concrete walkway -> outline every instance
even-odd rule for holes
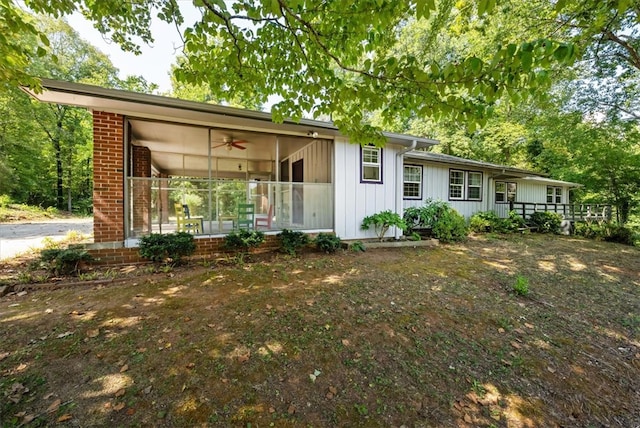
[[[85,235],[91,235],[93,232],[93,218],[87,218],[61,219],[23,223],[0,223],[0,260],[11,258],[19,254],[35,249],[43,248],[43,239],[48,237],[54,240],[60,240],[66,236],[69,231],[77,231]]]

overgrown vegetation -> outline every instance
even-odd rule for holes
[[[468,236],[468,230],[465,218],[447,203],[443,201],[435,201],[428,198],[422,207],[410,207],[405,210],[403,216],[410,234],[416,233],[419,231],[429,230],[431,235],[442,242],[448,243],[462,241]]]
[[[536,211],[530,215],[528,221],[531,227],[535,227],[538,233],[558,233],[562,222],[562,217],[559,213],[544,211]]]
[[[224,237],[224,248],[231,250],[236,251],[236,258],[238,262],[242,263],[245,257],[251,249],[254,249],[258,247],[265,241],[265,237],[264,233],[258,230],[242,229],[238,230],[234,230]]]
[[[14,203],[11,197],[7,195],[0,195],[0,222],[9,222],[23,220],[34,220],[55,218],[60,215],[59,211],[54,207],[42,208],[38,206],[34,206],[25,204],[20,204]]]
[[[72,248],[60,249],[59,247],[41,250],[40,260],[49,265],[50,270],[57,275],[76,275],[80,273],[82,264],[86,262],[90,262],[95,259],[84,249]]]
[[[279,248],[281,252],[290,255],[295,255],[305,246],[309,244],[310,240],[309,236],[305,233],[301,231],[295,231],[287,229],[283,229],[281,233],[277,234],[277,238],[279,242]]]
[[[469,226],[472,231],[478,233],[492,232],[499,233],[512,233],[526,226],[524,219],[514,211],[510,211],[508,218],[500,218],[494,211],[476,212],[470,219]]]
[[[390,227],[396,227],[402,230],[406,230],[406,223],[400,215],[389,210],[386,210],[375,214],[367,216],[362,220],[361,226],[361,230],[369,230],[372,226],[376,235],[380,241],[382,241]]]
[[[185,232],[178,232],[170,234],[159,234],[155,233],[144,236],[140,239],[139,249],[139,253],[142,257],[150,260],[157,264],[160,263],[166,263],[170,265],[177,265],[181,263],[183,257],[187,257],[193,254],[196,248],[193,236]]]
[[[340,249],[342,244],[340,238],[334,234],[326,233],[319,233],[315,239],[315,244],[318,249],[323,252],[328,253],[333,253]]]
[[[581,222],[576,224],[574,232],[576,235],[598,240],[604,240],[610,242],[615,242],[627,245],[640,245],[640,233],[635,230],[631,227],[621,225],[614,223],[605,223],[601,224],[597,223],[589,223]]]

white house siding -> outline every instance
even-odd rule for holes
[[[471,170],[483,173],[482,201],[471,201],[449,200],[449,169],[468,170],[464,167],[449,165],[426,163],[422,163],[413,159],[405,159],[405,164],[423,165],[423,185],[422,200],[403,200],[403,207],[423,206],[427,199],[438,200],[447,202],[462,215],[468,218],[476,212],[487,210],[489,194],[488,190],[489,176],[485,171],[480,171],[475,169]]]
[[[396,177],[396,155],[398,148],[392,145],[385,146],[382,151],[382,184],[360,183],[360,145],[350,144],[346,139],[337,138],[334,143],[334,149],[335,168],[334,172],[335,194],[334,202],[335,208],[334,228],[336,235],[343,239],[354,239],[375,238],[376,236],[373,230],[365,231],[360,230],[360,226],[364,217],[386,210],[395,211]],[[389,230],[386,236],[393,236],[394,230]]]
[[[289,163],[289,177],[292,177],[292,166],[295,161],[303,160],[303,180],[305,184],[302,201],[304,226],[307,229],[324,229],[331,228],[331,221],[333,216],[332,189],[328,186],[320,183],[331,183],[332,161],[332,150],[333,142],[329,140],[313,140],[312,142],[288,157]],[[293,198],[295,191],[285,192],[284,199]],[[284,201],[291,206],[294,201]],[[319,183],[318,185],[308,184],[306,183]]]

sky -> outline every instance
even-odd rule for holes
[[[130,52],[125,52],[115,43],[108,40],[103,36],[79,13],[66,17],[67,21],[80,35],[84,39],[104,53],[109,56],[114,66],[120,70],[120,77],[124,78],[129,75],[142,75],[148,82],[158,84],[158,93],[164,93],[171,90],[171,84],[169,74],[170,67],[175,61],[176,56],[181,52],[182,41],[175,27],[156,18],[152,22],[151,29],[155,40],[152,45],[141,44],[142,54],[137,56]],[[190,0],[179,0],[181,10],[185,17],[185,22],[194,22],[199,13]]]

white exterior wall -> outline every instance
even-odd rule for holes
[[[488,199],[491,197],[491,192],[486,191],[489,187],[489,175],[486,171],[474,170],[470,170],[476,172],[482,172],[483,177],[482,201],[449,200],[449,170],[453,169],[467,171],[464,167],[449,165],[422,163],[412,159],[405,159],[405,164],[418,165],[423,165],[423,173],[422,200],[403,200],[403,204],[404,208],[416,206],[423,206],[427,199],[438,200],[447,202],[462,215],[468,218],[476,212],[481,211],[485,211],[489,205]]]
[[[334,228],[336,235],[343,239],[357,239],[376,238],[375,232],[371,229],[367,231],[360,230],[360,226],[364,217],[386,210],[395,211],[396,179],[396,155],[399,149],[392,145],[385,146],[382,150],[382,184],[366,183],[360,183],[360,145],[349,143],[347,139],[337,137],[334,143],[335,175],[334,179],[335,187],[335,215]],[[396,231],[392,228],[387,232],[386,237],[392,237]]]

